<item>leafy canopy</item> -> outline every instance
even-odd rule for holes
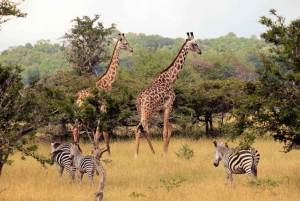
[[[27,14],[28,13],[21,12],[21,10],[16,7],[22,3],[20,2],[13,2],[9,0],[2,0],[0,3],[0,31],[1,29],[1,24],[2,24],[8,21],[14,16],[20,18],[20,17],[25,18]],[[23,1],[25,0],[21,0]]]
[[[234,112],[238,118],[232,133],[234,138],[244,133],[248,142],[253,142],[254,136],[249,135],[249,129],[253,131],[257,135],[263,135],[269,133],[277,140],[285,143],[285,150],[298,149],[300,146],[300,19],[292,20],[289,25],[285,25],[285,19],[281,16],[277,15],[276,10],[272,9],[270,13],[276,20],[264,16],[260,18],[260,23],[264,25],[269,29],[266,32],[261,34],[262,38],[272,45],[268,54],[260,54],[260,59],[264,65],[256,71],[259,75],[258,82],[249,82],[245,84],[244,91],[245,98],[238,102],[243,106]]]
[[[111,55],[108,55],[107,47],[112,42],[108,37],[113,34],[116,29],[113,23],[110,28],[105,28],[102,22],[99,22],[100,15],[94,15],[96,16],[92,19],[87,16],[84,16],[81,18],[78,17],[70,21],[75,23],[69,32],[65,33],[65,35],[61,37],[63,40],[63,44],[62,49],[64,52],[68,62],[72,65],[72,67],[79,76],[84,72],[92,73],[95,69],[96,65],[109,59]]]

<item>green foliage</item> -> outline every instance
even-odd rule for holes
[[[182,182],[186,181],[186,179],[184,178],[180,178],[178,181],[176,178],[173,178],[169,179],[160,179],[160,183],[161,182],[164,184],[161,186],[151,187],[147,187],[149,188],[147,189],[151,191],[158,188],[164,188],[169,192],[173,189],[178,187],[180,186]]]
[[[106,164],[112,163],[114,161],[109,159],[100,160]]]
[[[278,186],[283,182],[279,180],[274,180],[270,178],[264,178],[262,179],[252,179],[247,181],[247,184],[252,187],[263,187],[261,186],[270,187],[274,187]]]
[[[176,155],[181,159],[185,159],[189,160],[190,159],[194,156],[194,152],[193,149],[190,148],[187,144],[183,144],[181,148],[179,148],[178,152],[175,152]]]
[[[291,150],[300,148],[300,91],[299,87],[300,69],[300,54],[299,50],[300,44],[300,19],[294,20],[288,25],[284,25],[284,18],[276,14],[276,11],[272,9],[270,13],[275,17],[275,21],[264,16],[260,18],[260,23],[266,26],[268,30],[260,36],[273,45],[269,48],[269,53],[261,53],[260,56],[263,66],[257,70],[259,76],[257,82],[246,82],[244,89],[244,93],[241,99],[236,102],[241,106],[234,110],[234,114],[237,118],[237,122],[234,125],[232,130],[233,138],[244,134],[251,130],[253,135],[262,135],[269,133],[277,140],[285,143],[285,149],[287,152]]]
[[[4,64],[9,66],[18,65],[24,69],[22,72],[23,82],[25,83],[29,83],[32,77],[36,76],[40,76],[42,78],[53,75],[60,69],[70,70],[69,66],[60,49],[61,48],[59,44],[51,44],[49,40],[39,40],[33,47],[29,42],[25,46],[11,47],[10,49],[2,51],[0,57],[0,62]]]
[[[133,192],[128,196],[131,197],[135,198],[142,197],[146,197],[144,194],[140,193],[133,191],[135,192]]]
[[[2,0],[0,3],[0,31],[1,29],[1,24],[5,23],[6,22],[12,18],[10,17],[16,16],[14,17],[21,18],[19,17],[25,18],[27,14],[27,13],[22,12],[21,10],[16,7],[22,3],[20,2],[13,2],[10,0]]]
[[[236,79],[233,78],[225,80],[208,80],[200,82],[185,84],[187,83],[183,83],[179,80],[174,87],[175,93],[177,96],[174,103],[174,111],[175,115],[181,116],[182,120],[178,117],[176,122],[184,128],[187,128],[188,123],[195,125],[200,122],[204,122],[206,135],[216,137],[214,130],[213,119],[219,118],[222,126],[223,119],[226,113],[228,113],[232,107],[236,99],[239,99],[242,88],[242,82]],[[183,116],[186,118],[182,118]]]
[[[160,187],[164,187],[169,193],[172,189],[179,187],[180,186],[182,182],[186,181],[186,179],[185,178],[181,178],[178,180],[174,179],[176,178],[172,178],[168,180],[166,179],[160,179],[160,180],[163,184],[164,185]]]
[[[71,21],[75,23],[69,32],[70,33],[65,33],[63,37],[62,35],[63,43],[62,49],[68,61],[77,74],[80,75],[84,72],[92,73],[94,69],[99,63],[107,61],[110,57],[107,50],[107,46],[113,42],[107,38],[113,34],[116,29],[114,23],[108,28],[104,28],[103,22],[97,22],[101,15],[94,15],[96,16],[92,19],[87,16],[83,16],[82,18],[77,17]]]
[[[38,79],[34,80],[26,86],[22,83],[21,73],[22,69],[18,66],[3,66],[0,64],[0,130],[0,175],[2,169],[5,164],[11,164],[12,161],[8,160],[10,155],[14,154],[14,149],[22,152],[26,156],[30,156],[34,158],[42,164],[49,162],[46,158],[35,153],[37,147],[35,146],[24,148],[28,142],[28,140],[34,137],[38,127],[48,121],[55,111],[55,97],[53,97],[53,93],[49,93]]]

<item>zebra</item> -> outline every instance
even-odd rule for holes
[[[70,145],[68,144],[64,144],[64,145],[58,142],[52,142],[51,145],[52,146],[51,157],[52,163],[49,165],[53,165],[55,163],[59,174],[60,180],[61,181],[64,168],[65,168],[67,172],[68,172],[70,177],[70,181],[73,180],[74,182],[75,173],[76,169],[73,167],[72,166],[72,161],[69,157],[70,151]]]
[[[70,160],[73,160],[73,164],[76,170],[78,176],[78,180],[79,184],[81,184],[83,175],[85,173],[87,173],[90,180],[90,185],[93,185],[93,178],[95,170],[94,157],[92,156],[84,156],[81,154],[81,150],[78,143],[75,142],[70,144],[70,151],[69,156]]]
[[[216,141],[214,141],[215,150],[214,155],[215,160],[213,164],[216,168],[218,166],[220,161],[223,160],[223,165],[225,169],[227,174],[226,178],[227,180],[226,184],[228,183],[228,179],[230,179],[232,184],[233,179],[231,174],[244,174],[246,173],[253,178],[257,178],[257,166],[260,159],[260,155],[256,149],[252,148],[245,150],[240,150],[236,152],[233,151],[233,149],[229,148],[227,144],[223,142],[219,144],[218,145]]]

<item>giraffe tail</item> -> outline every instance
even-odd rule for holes
[[[143,126],[142,123],[140,123],[137,128],[137,132],[139,129],[140,131],[144,136],[148,136],[148,133],[145,131]]]

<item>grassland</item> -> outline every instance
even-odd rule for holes
[[[107,159],[112,160],[108,163],[103,162],[107,175],[107,179],[104,191],[104,200],[111,201],[212,201],[220,200],[225,201],[258,201],[262,200],[283,201],[283,200],[294,201],[300,200],[300,162],[299,151],[294,151],[287,153],[280,152],[283,145],[267,139],[259,139],[253,146],[260,152],[261,160],[258,166],[258,177],[257,181],[251,181],[247,175],[233,175],[234,180],[232,184],[226,185],[225,172],[223,166],[213,167],[213,155],[214,147],[211,140],[202,139],[197,141],[182,139],[171,139],[169,153],[165,158],[161,157],[162,151],[162,142],[157,140],[153,144],[157,155],[152,155],[146,141],[142,140],[138,159],[134,160],[135,141],[118,142],[111,143],[112,155],[104,154],[103,160]],[[5,166],[0,179],[0,201],[57,201],[67,200],[78,201],[93,200],[99,181],[99,176],[94,177],[94,186],[90,187],[87,175],[83,176],[83,182],[81,186],[76,182],[69,184],[68,174],[64,173],[62,181],[58,181],[58,174],[55,166],[49,166],[45,169],[30,157],[22,161],[19,154],[15,154],[12,158],[15,162],[10,166]],[[180,159],[175,153],[185,144],[194,151],[194,156],[190,160]],[[39,152],[48,156],[50,152],[50,144],[40,143]],[[89,154],[90,144],[82,144],[83,154]]]

